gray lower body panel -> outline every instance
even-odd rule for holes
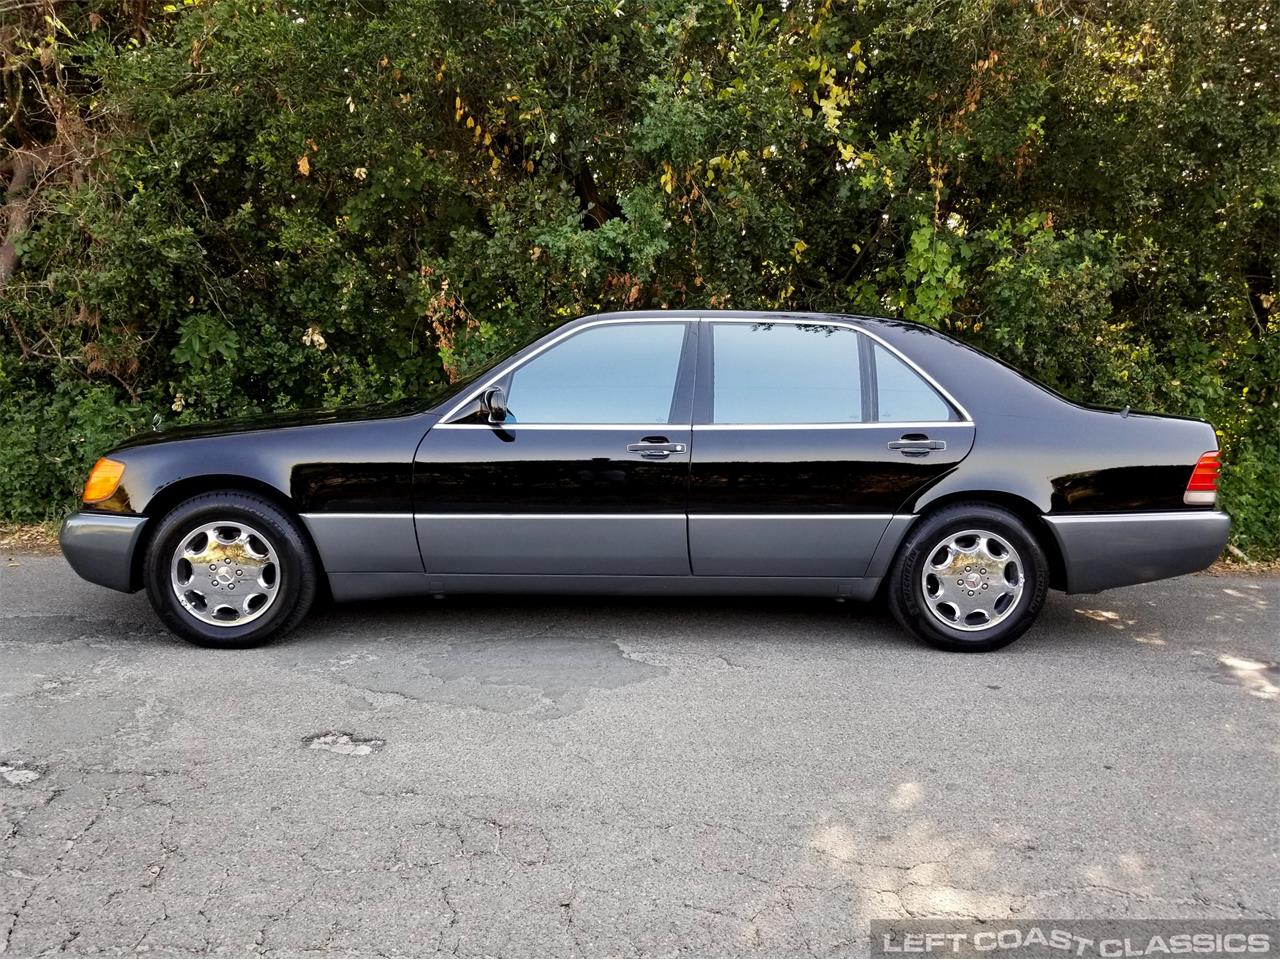
[[[486,593],[639,596],[806,596],[870,600],[880,585],[880,578],[660,576],[523,575],[404,574],[339,573],[328,576],[334,600],[345,601],[395,596],[467,594]]]
[[[340,573],[328,572],[327,576],[332,597],[335,601],[342,602],[402,596],[428,595],[441,592],[432,589],[433,583],[424,573]]]
[[[919,515],[894,515],[881,537],[863,576],[869,578],[883,578],[887,573],[897,554],[899,547],[909,530],[919,518]]]
[[[1066,592],[1071,593],[1088,593],[1196,572],[1211,565],[1225,548],[1230,528],[1230,518],[1223,512],[1206,510],[1181,512],[1096,514],[1044,517],[1060,546],[1066,571]]]
[[[386,514],[305,513],[300,515],[315,544],[325,570],[329,573],[364,572],[422,572],[422,562],[415,533],[414,517],[410,513]]]
[[[688,575],[689,569],[686,521],[684,514],[625,515],[485,514],[417,514],[416,523],[422,558],[429,574],[607,575],[630,576]]]
[[[861,577],[866,571],[891,518],[887,515],[767,515],[690,515],[688,523],[689,550],[694,574],[698,576],[792,577]]]
[[[737,569],[738,573],[690,575],[684,515],[553,517],[549,516],[417,515],[416,521],[427,572],[365,572],[328,570],[332,594],[339,601],[395,596],[473,593],[694,596],[738,595],[821,596],[868,600],[875,595],[904,535],[918,518],[912,515],[888,517],[751,518],[772,528],[756,527],[746,535],[733,519],[689,518],[689,537],[698,529],[720,544],[720,570]],[[769,575],[782,569],[776,555],[784,551],[794,560],[789,573]],[[817,561],[805,558],[805,544],[820,554]],[[758,556],[762,547],[775,555],[770,560]]]
[[[63,522],[59,538],[62,553],[75,572],[85,580],[123,592],[131,592],[139,588],[133,578],[135,553],[147,518],[138,516],[86,513],[74,513]]]

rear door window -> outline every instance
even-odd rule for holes
[[[848,328],[823,324],[761,322],[757,323],[713,323],[712,390],[712,422],[718,424],[802,424],[857,423],[864,421],[863,384],[860,357],[862,336]]]

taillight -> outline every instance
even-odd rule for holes
[[[1199,459],[1192,473],[1184,494],[1184,503],[1190,505],[1214,505],[1216,501],[1220,463],[1218,451],[1211,451],[1203,454]]]

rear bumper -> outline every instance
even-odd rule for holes
[[[1226,545],[1230,527],[1230,518],[1224,512],[1187,510],[1176,512],[1089,514],[1044,517],[1057,541],[1064,561],[1067,593],[1091,593],[1110,588],[1157,580],[1203,570],[1216,560]]]
[[[59,538],[62,553],[75,572],[85,580],[120,591],[131,592],[139,588],[133,577],[135,555],[146,517],[105,514],[74,513],[63,522]]]

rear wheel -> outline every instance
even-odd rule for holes
[[[144,558],[144,580],[149,600],[163,622],[177,635],[200,645],[227,647],[252,646],[289,631],[303,618],[315,598],[317,573],[311,551],[295,521],[267,499],[232,490],[199,495],[180,504],[161,519]]]
[[[894,617],[917,637],[942,650],[983,653],[1010,644],[1031,626],[1042,608],[1048,588],[1048,565],[1042,548],[1017,516],[999,507],[978,503],[965,503],[948,506],[926,517],[908,534],[890,573],[887,594]]]

